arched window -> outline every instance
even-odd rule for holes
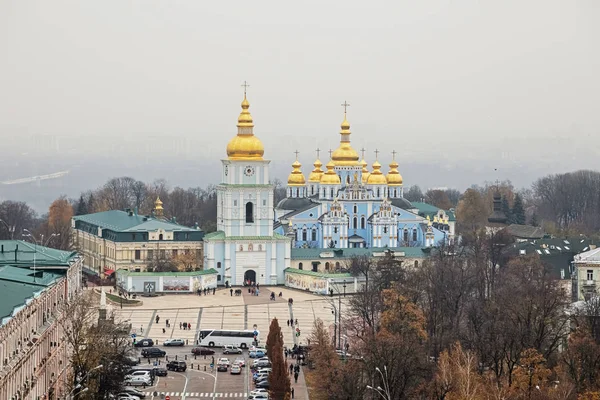
[[[329,270],[330,266],[329,262],[326,262],[325,265],[325,269],[328,270]]]
[[[221,262],[217,262],[217,268],[221,268]]]
[[[393,197],[397,197],[397,189],[394,189],[393,196]]]
[[[311,187],[311,195],[314,195],[314,188],[316,187],[312,186]]]
[[[380,188],[377,188],[376,196],[379,197],[380,197]]]
[[[403,239],[405,243],[408,242],[408,229],[405,228],[403,231]]]
[[[366,219],[363,215],[361,218],[361,229],[365,229],[366,225]]]
[[[334,195],[334,191],[333,187],[330,191],[330,196],[333,200]]]
[[[317,231],[314,227],[312,230],[311,237],[312,242],[317,240]]]
[[[414,263],[414,267],[417,268],[418,268],[419,264],[418,260],[415,260]]]
[[[219,282],[222,278],[220,274],[218,276],[217,274],[217,279]]]
[[[334,233],[336,233],[337,235],[338,231],[338,227],[334,227]]]
[[[350,176],[348,175],[346,179],[346,183],[349,184],[350,184]]]
[[[307,231],[305,227],[302,232],[302,241],[307,241]]]
[[[413,228],[412,237],[412,239],[415,243],[417,240],[417,232],[416,228]]]
[[[388,233],[388,228],[389,227],[385,226],[383,228],[383,233],[386,234]]]
[[[159,241],[162,241],[163,239],[163,234],[161,234],[163,233],[159,234]]]
[[[303,264],[301,261],[298,265],[298,269],[302,270],[303,268]]]
[[[353,207],[353,213],[355,213],[356,215],[357,211],[357,206],[356,203]]]
[[[355,215],[355,217],[353,217],[353,229],[357,229],[358,227],[358,219]]]
[[[340,267],[340,263],[338,262],[337,261],[335,265],[336,269],[337,271]]]
[[[245,217],[246,223],[252,223],[254,222],[253,209],[253,203],[251,202],[247,202],[249,203],[246,203],[245,211],[246,211]]]

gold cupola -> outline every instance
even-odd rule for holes
[[[164,216],[163,215],[164,210],[163,207],[163,203],[157,195],[157,198],[154,203],[154,210],[155,216],[160,217]]]
[[[292,165],[293,169],[288,178],[288,186],[305,186],[306,183],[305,178],[303,174],[300,169],[301,165],[301,164],[296,158],[296,160]]]
[[[322,165],[321,161],[317,158],[317,160],[313,164],[315,168],[312,171],[309,176],[309,182],[316,183],[320,182],[321,178],[323,174],[323,170],[321,169]]]
[[[396,152],[394,150],[393,155],[394,157],[392,161],[389,165],[390,169],[386,177],[389,186],[402,186],[403,182],[403,181],[402,177],[397,169],[399,165],[398,164],[395,160],[395,154]]]
[[[336,166],[355,166],[359,165],[359,157],[357,152],[351,147],[350,142],[350,125],[346,117],[346,108],[349,104],[345,103],[343,105],[345,108],[344,115],[344,119],[341,125],[340,135],[341,135],[339,147],[334,151],[332,155],[332,159]]]
[[[361,162],[360,163],[362,167],[362,178],[361,180],[363,184],[366,184],[370,173],[368,170],[368,164],[364,158],[364,155],[363,158]]]
[[[334,169],[335,165],[333,161],[329,161],[326,165],[327,170],[321,177],[320,183],[323,184],[339,185],[341,183],[340,178],[337,174]]]
[[[386,185],[387,181],[385,176],[381,171],[381,164],[377,161],[375,161],[372,166],[373,170],[370,174],[367,180],[367,184],[372,185]]]
[[[264,147],[261,141],[253,133],[253,120],[249,110],[250,105],[244,92],[244,98],[241,104],[242,110],[238,118],[238,125],[237,123],[238,133],[233,139],[231,139],[227,146],[227,155],[230,160],[263,160],[264,151]]]

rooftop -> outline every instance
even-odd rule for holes
[[[111,230],[117,232],[132,232],[155,231],[159,229],[167,231],[185,231],[190,232],[199,230],[180,225],[175,222],[150,216],[139,215],[134,212],[129,212],[118,210],[110,210],[96,213],[77,216],[72,218],[76,221],[80,221],[97,226],[99,228]]]
[[[543,238],[545,234],[543,229],[539,227],[536,227],[528,225],[512,224],[506,227],[506,231],[511,235],[517,238],[528,239],[539,239]]]
[[[232,240],[267,240],[265,241],[274,240],[290,240],[286,236],[274,233],[273,236],[228,236],[227,239]],[[204,236],[204,239],[213,240],[224,240],[226,237],[224,231],[216,231],[211,233]]]
[[[575,260],[574,261],[575,263],[596,264],[600,264],[600,248],[594,248],[596,249],[589,250],[575,256]]]
[[[134,276],[163,276],[176,277],[195,276],[213,274],[219,273],[214,269],[203,270],[199,271],[183,272],[133,272],[122,269],[117,271],[118,275],[123,277]]]
[[[2,240],[0,243],[0,266],[5,265],[15,265],[32,266],[34,262],[34,256],[36,266],[43,267],[63,267],[67,268],[74,259],[79,255],[75,252],[59,250],[37,245],[21,240]]]
[[[329,249],[311,248],[292,248],[291,253],[291,260],[327,258],[340,259],[347,259],[356,256],[365,256],[374,257],[383,256],[387,250],[394,252],[397,256],[401,256],[402,252],[404,257],[419,258],[427,258],[428,254],[424,252],[420,247],[396,247],[392,248],[351,248],[337,249],[333,248]]]
[[[286,273],[297,273],[297,274],[313,276],[333,279],[338,278],[353,278],[352,274],[348,273],[325,273],[317,272],[306,270],[302,270],[294,268],[287,268],[283,271]]]

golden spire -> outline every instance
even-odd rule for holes
[[[303,174],[300,169],[301,165],[299,161],[298,160],[298,151],[295,151],[296,156],[296,160],[295,161],[292,165],[293,169],[288,178],[288,186],[304,186],[306,182],[305,183],[305,178]]]
[[[344,108],[344,119],[341,125],[340,136],[341,134],[340,145],[333,153],[332,159],[336,166],[356,166],[360,164],[358,162],[359,158],[357,152],[350,146],[350,125],[347,119],[347,107],[350,106],[346,101],[342,105]]]
[[[312,171],[309,176],[309,182],[320,182],[321,177],[323,174],[323,170],[321,169],[322,165],[322,163],[319,159],[319,155],[320,149],[317,148],[316,153],[317,151],[317,158],[313,165],[315,167]]]
[[[262,143],[253,133],[253,120],[249,110],[250,105],[246,96],[246,90],[249,85],[244,81],[244,98],[241,104],[242,110],[238,118],[238,125],[237,123],[238,133],[233,139],[231,139],[227,146],[227,155],[230,160],[262,160],[264,153],[264,147]]]
[[[432,222],[429,215],[427,215],[427,225],[430,226],[432,225]]]
[[[340,178],[337,174],[334,169],[335,168],[335,164],[330,160],[326,165],[327,170],[321,177],[320,183],[323,184],[327,184],[338,185],[342,182],[340,182]]]
[[[370,174],[368,170],[368,164],[365,159],[364,156],[366,149],[365,150],[364,147],[361,150],[362,156],[362,160],[360,163],[362,167],[362,178],[361,180],[364,185],[367,181]]]
[[[163,203],[157,195],[157,198],[155,202],[154,203],[154,208],[155,216],[160,217],[162,217],[164,209],[163,208]]]
[[[389,165],[390,169],[386,177],[389,186],[402,186],[403,182],[403,181],[402,177],[397,169],[399,165],[398,164],[395,160],[396,150],[392,151],[393,156],[393,160],[392,161]]]
[[[386,178],[381,171],[381,165],[377,160],[379,151],[375,150],[376,157],[376,161],[372,164],[373,170],[370,174],[367,180],[367,184],[372,185],[383,185],[387,184],[387,182]]]

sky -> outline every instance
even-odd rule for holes
[[[600,145],[600,42],[600,2],[595,0],[415,1],[279,1],[87,0],[0,1],[0,141],[0,177],[6,179],[65,169],[103,181],[115,174],[141,174],[144,179],[165,178],[181,185],[198,186],[217,183],[228,140],[235,135],[244,81],[249,82],[248,95],[257,135],[265,144],[265,158],[272,159],[273,175],[285,180],[297,149],[305,174],[311,170],[317,147],[325,151],[338,145],[343,102],[347,101],[354,148],[367,148],[365,156],[370,165],[374,161],[376,148],[385,171],[395,149],[406,184],[463,188],[486,179],[509,179],[524,187],[543,174],[597,167]]]

